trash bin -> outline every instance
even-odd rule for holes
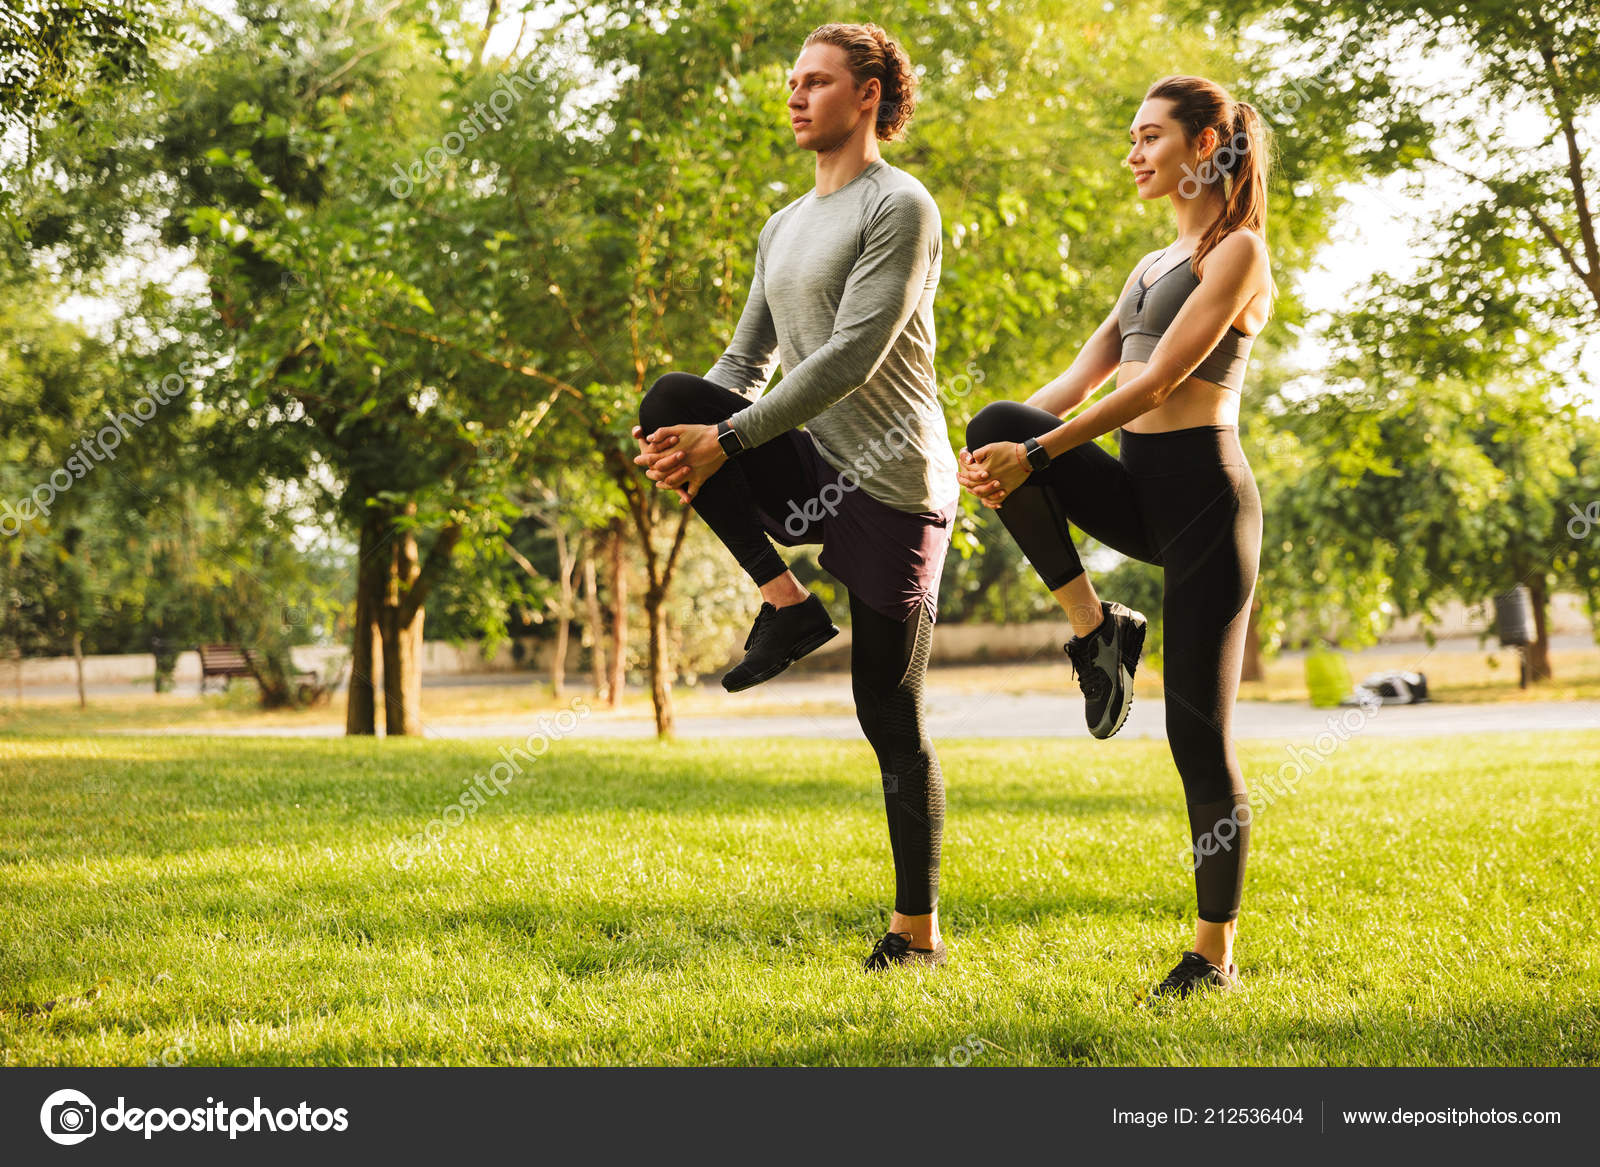
[[[1345,696],[1352,691],[1352,680],[1347,664],[1341,654],[1326,648],[1319,648],[1308,653],[1305,663],[1306,681],[1312,705],[1319,708],[1338,707]]]
[[[1534,616],[1530,590],[1525,586],[1519,585],[1505,593],[1495,597],[1495,605],[1497,632],[1501,646],[1505,647],[1530,645],[1536,640]]]
[[[1536,642],[1536,630],[1530,590],[1525,586],[1519,585],[1495,598],[1497,633],[1502,647],[1515,647],[1519,650],[1520,666],[1520,688],[1527,688],[1529,683],[1529,670],[1526,647]]]
[[[150,644],[155,666],[154,679],[154,690],[158,693],[170,692],[174,686],[173,672],[175,668],[177,654],[171,651],[166,640],[159,636],[152,636]]]

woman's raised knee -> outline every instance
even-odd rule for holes
[[[965,434],[967,450],[974,451],[996,442],[1018,441],[1041,432],[1035,419],[1029,416],[1032,407],[1013,401],[997,401],[984,406],[968,422]]]

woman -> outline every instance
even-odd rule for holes
[[[1193,947],[1151,994],[1184,997],[1201,987],[1229,990],[1239,983],[1233,948],[1249,835],[1248,794],[1232,742],[1231,721],[1261,543],[1261,502],[1237,435],[1240,395],[1251,343],[1269,317],[1275,293],[1266,246],[1266,133],[1257,111],[1205,78],[1171,75],[1151,86],[1132,123],[1128,163],[1141,199],[1168,198],[1176,216],[1177,239],[1141,261],[1124,285],[1122,296],[1065,372],[1023,402],[994,402],[971,419],[960,456],[959,481],[999,516],[1067,614],[1076,634],[1065,648],[1083,691],[1093,736],[1110,737],[1125,721],[1145,624],[1142,615],[1100,599],[1081,564],[1068,523],[1125,555],[1163,566],[1166,724],[1171,751],[1183,782],[1194,850],[1198,916]],[[1068,421],[1061,420],[1115,373],[1116,389]],[[1120,459],[1107,454],[1092,439],[1119,428]]]

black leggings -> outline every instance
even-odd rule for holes
[[[812,439],[793,429],[726,463],[700,486],[691,505],[734,556],[737,562],[758,586],[781,576],[788,568],[775,549],[755,506],[763,504],[771,515],[785,516],[792,501],[817,498],[820,485],[799,444]],[[749,405],[749,398],[691,374],[669,373],[659,378],[640,401],[640,429],[647,435],[664,426],[689,423],[716,424]]]
[[[860,725],[877,758],[887,814],[896,881],[895,910],[908,916],[932,913],[937,906],[945,795],[942,772],[926,727],[924,686],[934,624],[925,603],[920,606],[903,622],[882,614],[850,591],[852,688]],[[791,498],[816,498],[819,483],[797,444],[811,438],[792,430],[722,466],[697,492],[691,504],[758,585],[787,571],[756,511],[758,506],[772,515],[785,516]],[[641,402],[640,421],[644,433],[669,424],[718,422],[749,403],[747,398],[688,374],[668,374],[657,381]]]
[[[851,592],[850,596],[852,685],[859,724],[876,755],[881,777],[896,878],[895,910],[906,915],[930,914],[937,907],[942,834],[945,814],[945,787],[938,759],[926,727],[924,687],[932,640],[932,620],[925,604],[918,607],[914,616],[901,624],[877,611]]]
[[[1233,747],[1231,723],[1241,670],[1245,634],[1260,555],[1262,512],[1255,481],[1240,447],[1236,426],[1202,426],[1149,435],[1120,430],[1120,460],[1090,441],[1064,453],[1010,494],[996,512],[1049,590],[1058,589],[1084,572],[1067,523],[1124,555],[1163,567],[1163,683],[1169,744],[1183,783],[1193,844],[1199,918],[1218,923],[1236,919],[1240,904],[1249,835],[1248,791]],[[967,449],[1039,436],[1061,425],[1057,415],[1020,403],[1001,400],[982,409],[966,427]]]

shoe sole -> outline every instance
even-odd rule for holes
[[[1242,992],[1243,988],[1238,978],[1236,977],[1224,985],[1209,983],[1192,987],[1186,992],[1171,991],[1159,993],[1149,990],[1138,1002],[1146,1007],[1153,1008],[1167,1002],[1188,1000],[1196,997],[1219,995],[1224,996]]]
[[[741,692],[769,680],[785,671],[790,665],[807,655],[839,634],[838,627],[831,625],[825,630],[821,630],[813,636],[796,644],[782,662],[743,683],[736,686],[729,686],[724,678],[723,686],[727,692]]]
[[[1130,623],[1119,659],[1119,671],[1122,684],[1123,699],[1115,722],[1106,733],[1093,735],[1100,740],[1105,740],[1116,734],[1124,725],[1129,715],[1133,701],[1133,672],[1125,662],[1130,659],[1137,663],[1146,634],[1147,622]]]
[[[948,953],[938,953],[917,952],[909,953],[899,961],[895,961],[885,966],[864,965],[864,972],[881,972],[896,968],[916,967],[921,968],[944,968],[948,961]]]

